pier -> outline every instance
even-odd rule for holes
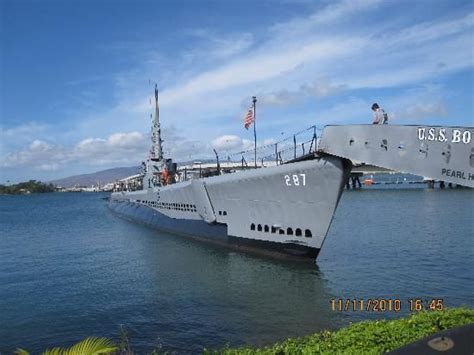
[[[348,159],[353,162],[359,162],[396,171],[422,176],[432,184],[436,180],[473,188],[474,184],[474,146],[471,138],[474,133],[472,127],[439,127],[376,125],[349,125],[345,126],[326,126],[319,144],[319,152]]]

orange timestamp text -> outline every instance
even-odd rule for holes
[[[389,298],[367,298],[369,299],[359,298],[348,299],[340,298],[334,298],[330,300],[330,307],[332,311],[337,312],[399,312],[403,310],[407,310],[411,312],[426,311],[441,311],[445,309],[443,298],[429,298],[431,299],[416,298],[410,299],[404,302],[396,297],[395,299]]]

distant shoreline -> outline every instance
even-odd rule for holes
[[[33,193],[45,193],[56,192],[57,188],[52,184],[48,184],[44,183],[35,180],[31,180],[27,182],[23,182],[16,184],[8,185],[0,185],[0,195],[27,195]]]

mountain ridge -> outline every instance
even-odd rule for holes
[[[47,182],[53,184],[59,187],[67,188],[77,186],[83,186],[88,187],[93,185],[96,186],[100,183],[100,185],[104,185],[124,178],[133,175],[140,173],[140,166],[134,167],[119,167],[107,169],[99,171],[92,173],[75,175],[64,178],[59,179],[55,179]]]

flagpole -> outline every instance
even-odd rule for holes
[[[256,126],[256,103],[257,101],[256,96],[254,96],[252,97],[253,101],[254,118],[253,122],[254,130],[254,160],[255,168],[257,168],[257,145]]]

